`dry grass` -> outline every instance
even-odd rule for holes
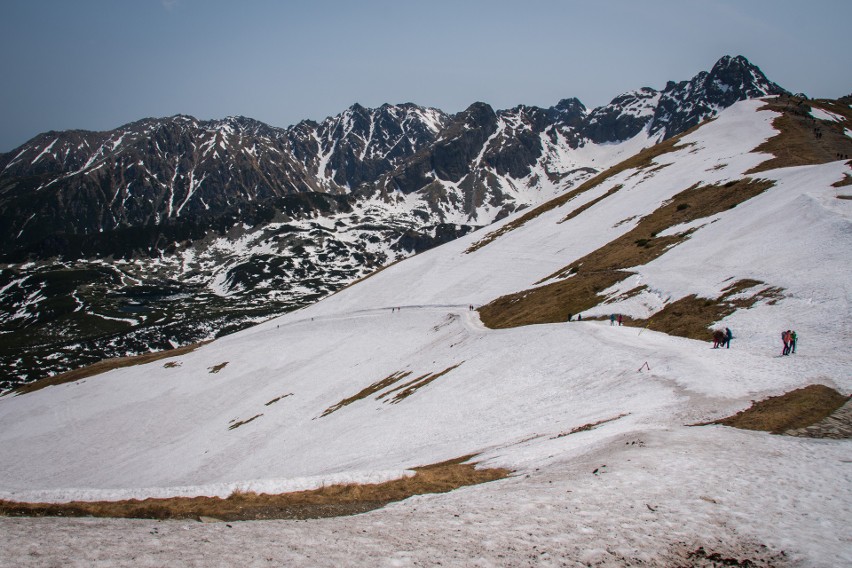
[[[343,407],[368,397],[382,390],[411,375],[411,371],[396,372],[381,380],[372,384],[351,397],[342,400],[336,404],[326,409],[321,415],[321,417],[327,416]]]
[[[218,373],[220,371],[226,366],[227,366],[229,362],[226,362],[228,361],[212,366],[208,368],[209,373],[214,374]]]
[[[314,490],[275,495],[236,492],[227,498],[207,497],[133,500],[110,502],[76,502],[64,504],[20,503],[0,500],[0,516],[60,516],[171,519],[197,519],[201,517],[210,517],[224,521],[271,519],[304,519],[348,515],[364,512],[419,494],[447,492],[460,487],[501,479],[512,474],[508,469],[477,469],[474,463],[466,463],[475,456],[465,456],[448,462],[412,468],[416,472],[414,476],[377,484],[348,484],[334,485]]]
[[[846,105],[832,105],[828,101],[818,100],[810,101],[794,97],[779,97],[768,101],[763,109],[777,112],[782,115],[774,119],[773,126],[781,132],[758,147],[755,151],[766,152],[774,156],[746,173],[750,174],[785,167],[828,163],[839,159],[838,155],[852,155],[852,138],[844,134],[844,125],[838,122],[815,120],[810,114],[810,107],[819,108],[844,117],[848,124],[852,124],[852,110]],[[817,136],[815,129],[820,129],[821,137]]]
[[[564,205],[583,193],[596,187],[615,175],[632,168],[641,169],[651,167],[654,159],[662,155],[686,147],[678,145],[682,138],[696,129],[699,125],[684,133],[645,149],[628,159],[612,167],[583,183],[578,187],[532,209],[515,220],[490,233],[470,246],[465,252],[469,254],[485,246],[505,234],[524,225],[531,220],[557,207]]]
[[[541,284],[550,280],[557,280],[539,287],[501,297],[480,308],[479,312],[484,325],[493,328],[506,328],[532,324],[564,322],[569,314],[583,313],[606,300],[600,293],[630,276],[629,268],[646,264],[689,237],[691,231],[664,237],[656,236],[666,229],[707,217],[732,208],[773,186],[771,181],[744,179],[722,185],[692,186],[673,197],[669,202],[641,220],[634,229],[558,271],[537,283]]]
[[[826,386],[814,384],[776,397],[772,397],[752,404],[750,408],[742,411],[732,416],[709,424],[721,424],[742,429],[766,431],[776,434],[781,434],[788,430],[807,427],[819,422],[830,415],[846,403],[849,398]]]
[[[708,329],[714,322],[719,321],[739,309],[747,309],[762,300],[776,301],[784,290],[779,288],[768,286],[758,280],[742,279],[728,286],[717,299],[701,298],[691,294],[668,305],[648,319],[625,319],[625,325],[644,328],[682,337],[699,340],[710,340],[713,332]],[[747,295],[743,295],[747,291],[751,292]]]
[[[583,425],[566,432],[563,432],[551,438],[552,439],[556,439],[582,432],[592,430],[603,424],[617,420],[628,415],[629,414],[620,414],[614,417]]]
[[[414,380],[399,386],[380,395],[377,399],[383,399],[395,392],[397,392],[396,396],[389,402],[394,405],[435,380],[460,366],[463,362],[452,366],[440,372],[424,375]]]
[[[281,400],[286,397],[293,396],[293,393],[288,393],[283,395],[282,395],[271,400],[266,403],[265,402],[265,406],[269,406]]]
[[[258,414],[254,416],[245,420],[240,421],[236,421],[230,424],[228,428],[230,430],[232,430],[249,423],[258,418],[263,416],[263,414]]]
[[[832,184],[832,187],[838,188],[852,185],[852,175],[848,174],[845,174],[843,179],[839,181]],[[848,199],[852,198],[852,196],[836,196],[839,198],[844,199]]]
[[[30,393],[48,387],[73,382],[119,368],[145,364],[155,361],[178,356],[188,353],[210,342],[205,341],[174,349],[126,357],[103,360],[88,366],[49,377],[27,384],[18,387],[11,392],[17,395]],[[163,366],[172,367],[179,366],[179,363],[167,363]]]
[[[413,373],[411,371],[399,372],[394,373],[383,379],[374,383],[352,396],[342,400],[324,411],[320,417],[326,416],[348,405],[371,396],[384,390],[375,400],[381,400],[385,399],[395,392],[397,394],[386,403],[396,404],[437,379],[460,366],[462,362],[437,373],[426,373],[400,385],[398,383]]]
[[[561,223],[566,222],[574,218],[595,205],[618,192],[623,186],[623,184],[618,184],[602,195],[590,201],[574,210],[559,222]]]

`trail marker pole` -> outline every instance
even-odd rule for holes
[[[641,372],[643,368],[647,368],[649,372],[651,370],[649,366],[647,360],[638,370],[637,372]]]

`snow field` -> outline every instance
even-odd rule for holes
[[[842,162],[759,173],[777,184],[764,193],[708,220],[686,241],[636,271],[628,286],[648,284],[650,292],[620,303],[604,305],[583,316],[617,313],[644,315],[690,293],[715,297],[730,283],[749,277],[784,289],[782,299],[737,312],[719,324],[733,328],[732,348],[714,351],[705,343],[595,320],[501,330],[486,330],[468,308],[525,288],[635,227],[637,220],[689,186],[734,181],[767,157],[748,152],[775,132],[759,100],[736,105],[682,141],[688,145],[656,159],[665,168],[622,172],[592,191],[525,224],[469,255],[464,251],[497,225],[398,263],[314,305],[226,337],[173,360],[130,368],[0,401],[0,498],[32,502],[199,494],[226,495],[235,489],[286,491],[342,481],[367,482],[402,475],[410,468],[474,453],[481,464],[515,469],[515,477],[442,495],[420,496],[356,517],[299,522],[238,523],[231,527],[145,521],[0,519],[0,525],[19,546],[0,554],[27,566],[28,531],[38,530],[83,563],[157,550],[188,564],[212,557],[220,564],[260,565],[267,556],[281,562],[328,566],[345,564],[408,565],[417,564],[516,565],[519,558],[547,565],[622,565],[628,560],[665,566],[700,546],[734,556],[827,567],[852,563],[852,543],[844,528],[852,518],[849,442],[786,438],[716,426],[687,426],[728,416],[756,400],[816,382],[852,392],[849,257],[852,210],[831,185],[850,170]],[[391,386],[322,417],[326,410],[396,372],[412,372],[396,385],[456,367],[395,404]],[[781,358],[778,334],[792,327],[803,337],[797,355]],[[620,182],[625,187],[564,224],[559,220]],[[594,429],[568,434],[576,428],[600,422]],[[235,544],[250,537],[251,551]]]

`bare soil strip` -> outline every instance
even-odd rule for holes
[[[418,494],[447,492],[460,487],[501,479],[509,476],[511,471],[501,468],[477,469],[474,463],[464,463],[475,456],[464,456],[459,458],[436,464],[412,468],[416,472],[414,476],[378,484],[345,484],[328,486],[315,490],[273,495],[248,492],[236,492],[227,498],[206,497],[133,500],[109,502],[76,502],[59,504],[0,501],[0,515],[12,517],[22,516],[142,518],[153,519],[197,519],[207,517],[223,521],[233,521],[271,519],[308,519],[349,515],[370,511]]]

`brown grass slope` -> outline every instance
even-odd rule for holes
[[[483,321],[489,327],[498,328],[565,321],[569,314],[581,313],[605,301],[613,301],[643,291],[639,289],[632,290],[620,298],[604,298],[599,293],[631,275],[628,268],[648,263],[688,237],[689,233],[662,238],[656,236],[666,228],[715,214],[753,197],[769,188],[770,182],[745,179],[722,186],[694,186],[676,196],[674,200],[642,220],[635,229],[537,283],[542,284],[555,279],[559,281],[496,299],[479,310]],[[852,141],[843,130],[852,124],[852,110],[847,105],[825,100],[808,101],[801,98],[785,96],[767,100],[764,109],[779,113],[772,123],[780,132],[755,150],[774,155],[748,173],[753,173],[781,167],[826,163],[852,155]],[[693,295],[677,300],[647,320],[635,320],[627,323],[687,337],[704,339],[711,324],[738,309],[746,308],[761,300],[775,300],[783,290],[753,280],[736,281],[717,298],[699,298]],[[578,195],[602,183],[615,174],[630,168],[647,169],[657,155],[677,149],[678,137],[645,151],[586,182],[577,189],[536,208],[514,222],[488,235],[467,251],[473,251],[546,211],[566,203]],[[843,117],[846,123],[813,119],[810,113],[813,106]],[[620,188],[616,186],[599,199],[570,213],[563,221],[575,217],[603,199],[616,193]],[[734,300],[736,293],[750,288],[751,296]],[[849,176],[836,187],[843,187]]]
[[[479,311],[483,323],[492,328],[505,328],[542,323],[564,322],[568,315],[586,311],[606,300],[599,293],[631,275],[629,268],[646,264],[662,255],[672,247],[689,238],[691,231],[664,237],[656,236],[670,227],[708,217],[732,208],[772,187],[772,181],[744,179],[722,185],[695,185],[677,194],[666,204],[639,221],[636,227],[618,238],[572,263],[541,281],[557,280],[545,285],[501,297],[482,307]]]
[[[133,500],[110,502],[76,502],[59,504],[0,501],[0,516],[64,516],[165,519],[195,519],[209,517],[224,521],[271,519],[302,519],[349,515],[365,512],[418,494],[447,492],[460,487],[501,479],[510,475],[511,471],[501,468],[477,469],[475,463],[467,463],[473,456],[463,457],[436,464],[412,468],[416,472],[414,476],[377,484],[344,484],[325,487],[315,490],[273,495],[244,492],[236,492],[227,498],[209,497]]]
[[[625,325],[640,327],[673,335],[698,340],[709,340],[712,332],[707,330],[710,325],[730,315],[739,309],[746,309],[763,300],[771,304],[778,299],[783,291],[781,288],[769,286],[759,280],[743,279],[734,282],[722,290],[722,294],[716,298],[701,298],[694,294],[687,296],[669,304],[648,319],[627,319]]]
[[[825,385],[814,384],[785,394],[753,403],[751,407],[732,416],[711,423],[725,425],[743,429],[765,431],[775,434],[781,434],[789,430],[808,427],[819,422],[833,413],[847,402],[850,398]]]
[[[841,159],[845,156],[852,156],[852,139],[844,133],[844,128],[852,129],[852,110],[848,105],[826,100],[810,100],[789,96],[783,96],[768,100],[764,109],[781,113],[773,122],[773,126],[780,132],[758,147],[756,151],[770,153],[773,157],[746,173],[751,174],[783,167],[822,164]],[[812,107],[821,109],[843,117],[845,124],[834,121],[816,120],[810,113]]]

